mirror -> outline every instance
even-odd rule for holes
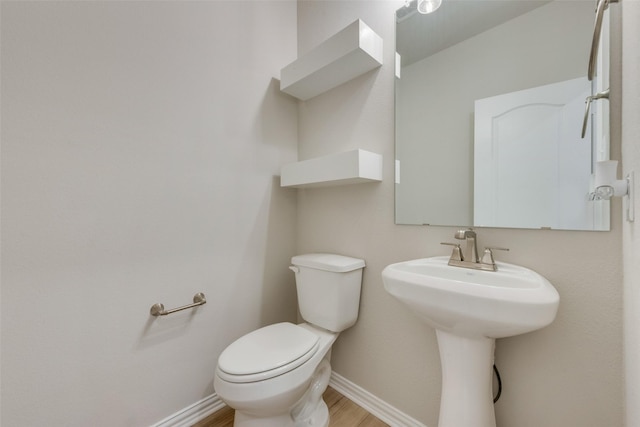
[[[425,15],[416,12],[414,0],[396,11],[396,223],[401,224],[582,230],[609,230],[609,200],[590,200],[595,162],[609,159],[609,106],[606,98],[592,102],[585,139],[581,138],[586,97],[608,89],[608,15],[604,24],[596,79],[588,81],[586,75],[595,14],[593,1],[463,0],[445,0],[436,12]]]

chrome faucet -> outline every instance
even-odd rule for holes
[[[465,261],[477,263],[479,262],[477,246],[476,238],[477,236],[475,232],[471,229],[463,229],[457,231],[454,237],[459,240],[466,240],[466,246],[462,254],[462,260]]]
[[[443,242],[440,244],[455,246],[449,260],[448,265],[466,268],[493,271],[497,271],[497,267],[493,255],[493,250],[502,250],[507,251],[510,249],[495,247],[486,247],[481,260],[479,257],[477,247],[477,236],[475,231],[471,229],[461,229],[456,232],[454,237],[459,240],[466,240],[466,245],[463,252],[460,243],[453,243]]]

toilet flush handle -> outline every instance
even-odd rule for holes
[[[288,267],[290,268],[289,269],[293,271],[293,272],[297,274],[300,271],[298,267],[293,265],[292,265]]]

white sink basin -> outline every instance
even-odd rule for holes
[[[448,257],[434,257],[398,263],[387,266],[382,273],[385,290],[412,309],[425,322],[436,329],[442,368],[442,389],[438,427],[496,427],[492,390],[492,368],[494,359],[495,339],[526,333],[549,325],[555,318],[559,303],[559,296],[555,288],[542,276],[527,268],[505,263],[497,263],[498,271],[484,271],[448,265]]]
[[[542,276],[527,268],[505,263],[497,263],[498,272],[475,270],[447,265],[449,257],[434,257],[403,262],[390,265],[383,270],[382,275],[385,288],[389,293],[408,306],[421,318],[434,328],[458,335],[472,336],[476,335],[491,338],[500,338],[521,334],[539,329],[550,324],[555,318],[559,303],[559,296],[555,288]]]

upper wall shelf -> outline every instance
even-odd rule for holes
[[[307,100],[342,84],[382,65],[383,61],[383,39],[362,21],[358,19],[354,22],[309,52],[282,69],[280,90],[302,100]]]
[[[298,188],[317,187],[374,182],[382,182],[382,155],[360,149],[328,155],[285,165],[281,169],[281,186]]]

